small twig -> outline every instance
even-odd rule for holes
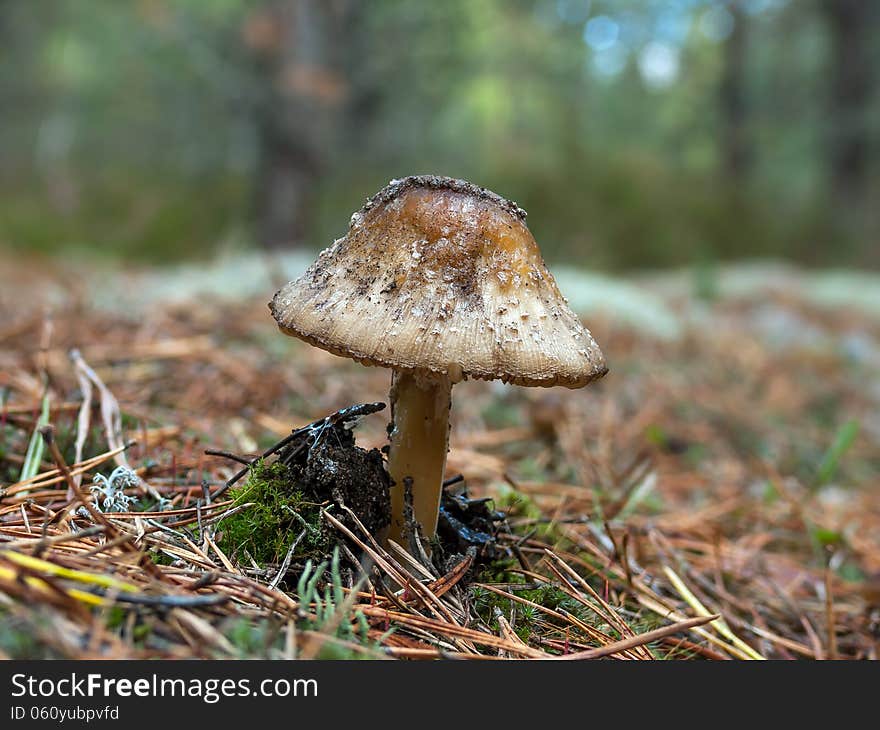
[[[133,534],[122,533],[107,542],[100,544],[81,554],[81,557],[85,558],[105,552],[114,547],[124,545],[134,540],[137,536]]]
[[[302,435],[299,428],[283,439],[267,449],[261,454],[248,461],[236,457],[234,460],[247,465],[236,473],[220,487],[213,493],[212,498],[216,499],[237,482],[259,461],[279,451]]]
[[[386,404],[382,402],[373,402],[354,405],[337,411],[326,417],[315,421],[303,427],[295,429],[287,436],[268,448],[261,454],[249,460],[226,453],[213,450],[205,450],[206,454],[222,456],[246,465],[234,475],[212,495],[213,500],[217,498],[247,474],[248,470],[258,462],[280,451],[296,440],[305,437],[306,441],[291,454],[286,455],[288,459],[297,454],[307,445],[309,436],[321,435],[326,428],[340,424],[344,425],[359,418],[379,411],[385,408]]]
[[[299,534],[291,544],[287,552],[278,572],[269,584],[269,587],[275,589],[278,585],[288,569],[296,548],[308,532],[308,525]]]
[[[204,454],[212,456],[219,456],[245,465],[249,467],[252,463],[252,461],[248,459],[227,451],[216,449],[205,449]]]
[[[83,491],[80,485],[76,483],[54,439],[54,427],[50,424],[40,428],[40,433],[57,467],[66,481],[70,490],[75,494],[77,499],[89,513],[94,522],[98,523],[114,534],[118,532],[102,513],[96,509]]]
[[[633,580],[629,557],[629,540],[630,536],[629,532],[625,532],[622,537],[621,542],[621,553],[619,562],[621,562],[624,568],[626,581],[629,587],[633,588]]]
[[[834,660],[838,659],[837,641],[836,635],[835,616],[833,601],[832,576],[830,567],[826,567],[824,583],[825,583],[825,602],[827,629],[828,645],[827,655],[829,660]]]

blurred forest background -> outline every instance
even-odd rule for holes
[[[518,201],[530,212],[530,226],[548,259],[605,270],[640,269],[759,257],[781,258],[811,266],[880,267],[878,131],[880,127],[880,3],[858,0],[369,0],[53,0],[0,0],[0,250],[102,255],[142,263],[202,258],[211,252],[252,248],[321,248],[345,231],[351,212],[392,177],[428,172],[466,178]]]

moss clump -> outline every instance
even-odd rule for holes
[[[293,541],[305,530],[304,535],[297,546],[294,558],[304,560],[308,558],[319,559],[331,549],[331,539],[320,517],[321,504],[306,497],[290,467],[280,462],[268,464],[260,462],[251,468],[246,484],[233,490],[234,506],[253,503],[223,520],[221,527],[223,532],[221,542],[225,549],[245,559],[244,550],[259,563],[281,563]]]
[[[175,559],[168,554],[158,550],[151,550],[147,552],[150,559],[155,565],[172,565]]]
[[[63,658],[43,637],[52,633],[52,618],[46,614],[46,607],[35,606],[32,610],[12,612],[0,606],[0,650],[9,660],[42,660]]]
[[[380,452],[375,449],[367,451],[356,446],[353,434],[344,424],[333,424],[323,427],[304,430],[302,436],[279,450],[273,461],[260,461],[252,466],[246,483],[232,491],[235,506],[249,505],[221,521],[221,543],[225,550],[247,566],[253,560],[265,565],[282,563],[294,542],[296,546],[291,556],[290,571],[295,573],[309,560],[318,563],[327,558],[339,536],[322,518],[322,509],[334,509],[338,518],[355,528],[346,511],[351,510],[370,533],[376,534],[390,523],[390,481]]]

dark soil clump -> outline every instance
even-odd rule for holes
[[[330,505],[347,506],[373,535],[390,524],[390,483],[380,452],[375,449],[368,451],[356,446],[354,436],[344,422],[334,423],[326,421],[322,425],[304,429],[301,437],[288,443],[272,461],[260,460],[250,467],[247,481],[231,491],[236,504],[254,503],[222,521],[222,545],[241,559],[246,551],[259,563],[279,564],[284,560],[293,542],[298,541],[291,557],[291,569],[309,559],[319,561],[328,556],[338,539],[338,533],[329,529],[319,513]],[[353,528],[352,520],[341,509],[334,509],[335,516]]]
[[[471,499],[465,485],[450,486],[443,489],[438,521],[437,537],[444,556],[444,563],[453,562],[469,553],[474,555],[475,563],[491,562],[506,551],[498,544],[497,537],[507,516],[490,508],[491,498]]]
[[[390,524],[391,505],[389,492],[391,483],[384,466],[382,455],[376,448],[368,451],[356,446],[352,431],[342,425],[332,425],[327,428],[314,444],[304,449],[297,445],[291,445],[279,455],[279,461],[289,464],[294,480],[303,485],[304,494],[316,500],[333,502],[350,508],[370,533],[374,535]],[[349,522],[346,515],[338,515],[343,522]]]

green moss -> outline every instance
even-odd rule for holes
[[[475,611],[493,631],[497,631],[499,627],[493,610],[497,607],[506,618],[513,619],[512,628],[522,641],[528,642],[532,631],[537,629],[538,622],[546,624],[556,623],[555,619],[550,618],[536,607],[514,601],[477,586],[470,588]],[[592,625],[596,624],[595,615],[585,609],[583,605],[568,596],[558,588],[548,584],[534,589],[523,589],[507,588],[514,594],[538,605],[554,610],[562,608]]]
[[[359,660],[367,660],[372,657],[343,645],[334,644],[329,642],[323,645],[319,650],[316,659],[321,660],[332,660],[337,661],[342,660],[346,661]]]
[[[514,489],[508,488],[504,485],[499,485],[500,492],[495,501],[496,508],[501,511],[506,513],[508,519],[517,518],[525,518],[538,519],[543,515],[540,509],[529,496]]]
[[[306,499],[288,467],[278,462],[267,465],[261,462],[252,467],[246,484],[233,490],[234,506],[248,504],[250,505],[223,520],[221,524],[221,546],[227,551],[240,556],[245,550],[259,563],[281,563],[293,542],[305,529],[305,534],[299,543],[293,557],[299,562],[308,558],[319,559],[328,553],[332,545],[332,540],[319,516],[322,505]]]
[[[262,620],[254,621],[249,618],[242,617],[230,620],[227,625],[223,627],[223,633],[230,642],[237,650],[241,658],[269,658],[269,652],[273,645],[281,646],[281,634],[268,621]]]
[[[168,554],[158,550],[151,550],[148,554],[153,563],[157,565],[172,565],[174,561],[174,558]]]
[[[41,634],[51,631],[52,622],[39,607],[29,613],[19,612],[15,616],[4,608],[0,606],[0,651],[10,659],[17,660],[38,660],[63,658],[41,638]]]
[[[127,613],[121,606],[111,606],[106,615],[105,624],[107,629],[113,631],[119,629],[123,626]]]

